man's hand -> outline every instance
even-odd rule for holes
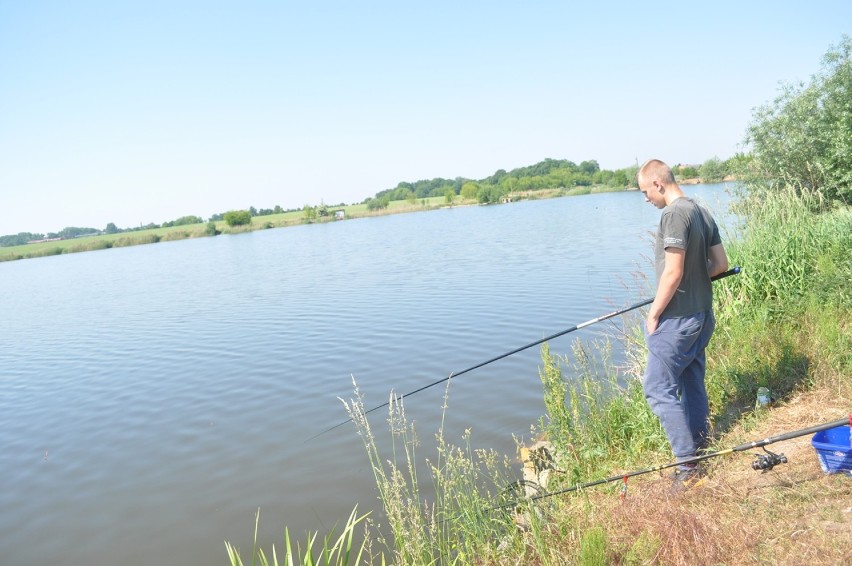
[[[646,331],[648,335],[652,334],[657,329],[659,322],[659,318],[655,317],[649,315],[646,319]]]

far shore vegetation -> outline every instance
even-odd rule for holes
[[[753,453],[729,453],[730,447],[847,418],[852,410],[852,110],[852,39],[846,37],[824,57],[822,70],[806,85],[785,86],[773,102],[755,110],[745,140],[750,151],[733,162],[739,193],[732,204],[744,222],[724,240],[731,264],[744,266],[741,274],[714,283],[717,329],[708,349],[707,382],[713,420],[715,458],[706,460],[708,477],[686,492],[671,492],[671,482],[661,474],[648,474],[535,501],[529,496],[671,462],[672,456],[659,423],[643,398],[641,380],[645,355],[641,311],[620,319],[610,338],[590,343],[575,341],[571,354],[556,357],[544,345],[541,352],[542,416],[527,438],[518,439],[519,454],[535,440],[549,441],[551,458],[527,459],[536,472],[535,481],[523,482],[518,455],[478,449],[471,430],[458,439],[447,439],[442,426],[434,432],[438,449],[427,454],[402,403],[390,403],[387,414],[368,420],[356,387],[353,400],[346,404],[365,449],[382,511],[367,516],[354,511],[340,533],[333,531],[320,540],[316,532],[294,542],[286,529],[277,547],[261,540],[244,549],[225,543],[231,564],[535,564],[539,565],[748,564],[849,564],[852,541],[852,480],[843,474],[824,474],[807,436],[767,447],[785,455],[789,462],[765,473],[752,469]],[[617,367],[607,354],[616,339],[623,344],[627,362]],[[773,399],[767,407],[756,402],[757,388],[768,387]],[[376,435],[390,435],[393,448],[381,453]]]
[[[269,209],[250,208],[217,214],[205,220],[197,216],[186,216],[167,222],[123,229],[110,222],[102,231],[94,228],[67,227],[59,232],[46,234],[24,233],[0,236],[0,262],[7,261],[227,234],[237,234],[257,230],[401,213],[422,211],[454,206],[506,203],[517,201],[583,195],[592,193],[628,190],[635,177],[636,165],[615,171],[601,170],[596,161],[583,161],[579,165],[567,160],[546,159],[536,164],[508,171],[499,170],[492,176],[479,180],[439,178],[414,182],[401,182],[393,189],[382,191],[360,203],[331,205],[306,205],[300,209],[283,210],[279,205]],[[686,182],[720,182],[728,175],[730,160],[723,161],[715,157],[700,165],[681,165],[674,167],[678,178]]]

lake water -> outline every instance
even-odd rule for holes
[[[633,191],[482,207],[464,207],[67,255],[0,264],[0,291],[3,319],[0,334],[0,559],[3,564],[226,564],[225,539],[237,544],[248,558],[256,510],[261,509],[261,541],[280,545],[285,524],[298,541],[307,528],[323,532],[345,519],[356,503],[362,512],[379,507],[364,448],[351,423],[308,441],[319,432],[348,418],[338,398],[352,398],[351,378],[356,377],[369,407],[386,402],[391,389],[404,393],[541,338],[648,297],[648,289],[634,283],[632,273],[650,274],[651,233],[660,213]],[[453,379],[446,424],[449,441],[457,442],[463,428],[472,428],[473,445],[514,453],[513,435],[529,436],[530,427],[544,411],[539,376],[539,349],[535,347]],[[443,385],[407,398],[406,411],[424,437],[432,437],[440,424]],[[729,197],[721,184],[686,188],[721,216]],[[553,340],[551,350],[567,353],[576,337],[587,339],[607,330],[607,322]],[[385,410],[371,414],[374,431],[382,437]]]

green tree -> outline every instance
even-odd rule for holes
[[[368,210],[373,211],[385,209],[389,206],[390,200],[390,194],[385,194],[378,198],[371,198],[366,200],[367,208]]]
[[[722,181],[727,174],[725,164],[717,157],[709,159],[702,164],[699,171],[699,176],[704,183],[717,183]]]
[[[631,178],[626,169],[621,169],[614,172],[608,177],[606,182],[608,186],[626,188],[631,184]]]
[[[579,166],[580,171],[590,176],[598,172],[600,169],[598,162],[596,160],[582,161]]]
[[[115,234],[119,232],[120,231],[114,223],[111,222],[106,225],[104,232],[107,234]]]
[[[676,174],[681,179],[687,179],[699,177],[699,171],[696,167],[690,166],[681,166],[676,168],[679,170]]]
[[[499,186],[491,185],[484,185],[479,188],[476,197],[478,202],[484,204],[488,204],[500,202],[504,194]]]
[[[167,224],[170,226],[176,226],[189,225],[196,224],[204,222],[200,217],[192,215],[181,217],[169,223],[165,223],[162,225],[166,228]]]
[[[454,200],[456,195],[454,189],[451,187],[445,189],[444,198],[445,196],[445,203],[450,204],[452,204]]]
[[[476,199],[479,189],[479,185],[472,181],[468,181],[462,185],[460,194],[462,198],[468,200],[472,199]]]
[[[852,38],[845,34],[839,46],[832,46],[823,58],[821,71],[813,76],[809,84],[782,85],[781,94],[771,103],[754,110],[752,123],[748,127],[745,142],[750,147],[753,160],[747,169],[735,172],[745,180],[762,183],[773,190],[783,186],[820,189],[827,198],[852,203]]]
[[[15,235],[7,235],[0,237],[0,247],[23,245],[30,241],[44,239],[46,235],[39,233],[34,233],[22,232]]]
[[[247,210],[240,210],[238,211],[229,211],[224,214],[224,220],[229,227],[244,225],[249,225],[251,222],[251,213]]]
[[[313,220],[317,218],[317,208],[306,204],[302,209],[304,218],[309,221]]]

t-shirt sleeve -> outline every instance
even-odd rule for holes
[[[686,219],[683,214],[678,214],[673,210],[667,210],[662,214],[660,229],[661,227],[662,243],[664,249],[672,247],[686,250],[687,245],[687,239],[688,229]]]
[[[715,221],[712,221],[712,234],[710,242],[710,246],[718,245],[722,243],[720,233],[718,226]]]

